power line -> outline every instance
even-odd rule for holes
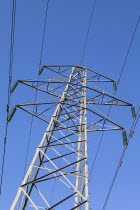
[[[120,82],[125,66],[130,52],[134,38],[139,24],[140,18],[140,16],[139,16],[134,29],[131,39],[129,44],[128,49],[126,53],[126,54],[121,70],[119,78],[117,84],[117,89],[114,94],[115,95],[116,95],[118,88],[118,86]],[[95,166],[96,161],[98,156],[101,144],[103,139],[104,131],[103,131],[98,145],[97,152],[96,152],[94,161],[92,165],[91,171],[89,176],[89,180],[90,182],[90,178],[92,174],[93,170]],[[112,106],[110,105],[109,111],[108,112],[108,116],[107,114],[108,118],[111,111]]]
[[[49,1],[51,0],[47,0],[46,10],[45,15],[45,19],[43,33],[42,39],[41,50],[40,58],[39,69],[40,69],[42,63],[42,59],[44,47],[45,36],[46,32],[46,28],[48,15]]]
[[[47,20],[48,15],[49,1],[51,0],[47,0],[46,6],[45,17],[43,29],[42,41],[41,44],[40,56],[39,65],[39,70],[41,67],[42,63],[42,59],[43,55],[44,45],[46,30]],[[32,114],[30,126],[29,135],[27,146],[27,150],[25,159],[24,174],[25,176],[26,165],[27,167],[27,161],[28,157],[29,149],[31,138],[33,123],[34,118]],[[37,90],[36,88],[35,97],[34,101],[36,101],[37,95]],[[37,108],[36,111],[34,106],[33,110],[33,114],[35,112],[37,112]],[[38,80],[39,78],[39,73],[38,75]]]
[[[8,92],[8,96],[7,111],[6,109],[7,113],[7,119],[9,114],[9,109],[11,100],[11,96],[10,92],[12,79],[13,65],[14,43],[15,35],[14,37],[15,33],[15,27],[16,11],[16,0],[13,0],[12,5],[12,20],[10,42],[10,53],[9,58],[10,56],[9,67],[9,77]],[[2,191],[3,177],[5,161],[6,149],[7,138],[8,126],[8,122],[6,118],[6,124],[4,140],[4,145],[2,161],[1,175],[0,182],[0,196]]]
[[[91,25],[93,16],[94,14],[96,4],[96,0],[94,0],[93,3],[92,11],[89,23],[87,32],[85,40],[84,48],[83,49],[81,61],[81,66],[84,58],[86,48],[89,35]]]
[[[134,29],[131,40],[130,39],[130,43],[127,51],[126,56],[124,60],[124,61],[121,71],[117,84],[117,86],[120,82],[122,75],[122,74],[124,70],[124,68],[126,64],[127,59],[129,55],[132,44],[137,30],[138,24],[139,26],[140,17],[140,16],[139,16]]]
[[[49,0],[47,0],[46,6],[45,17],[43,29],[43,32],[41,45],[40,56],[38,69],[40,69],[42,64],[42,59],[43,55],[44,45],[46,30],[47,21],[48,13],[49,4]],[[29,134],[27,145],[25,159],[25,161],[23,173],[23,178],[25,175],[27,164],[28,157],[29,153],[29,150],[31,139],[32,130],[34,117],[32,114],[30,125]],[[34,101],[36,101],[37,95],[37,90],[36,88],[34,99]],[[34,106],[33,110],[33,114],[35,112],[36,114],[37,110],[37,108],[35,111],[35,106]],[[39,73],[38,75],[38,80],[39,78]],[[20,206],[20,201],[19,204]]]
[[[102,210],[105,210],[107,204],[111,193],[116,179],[121,165],[126,151],[127,147],[125,147],[122,152],[120,158],[119,162],[115,171],[112,181],[107,194]],[[131,139],[134,132],[136,126],[140,117],[140,113],[138,116],[138,112],[140,111],[140,107],[137,112],[138,117],[133,121],[129,134],[128,141],[128,145],[130,141],[130,139]]]

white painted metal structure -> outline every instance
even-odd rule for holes
[[[47,95],[46,100],[41,100],[23,104],[16,105],[16,107],[20,108],[47,123],[48,125],[40,144],[36,150],[34,157],[19,189],[11,207],[11,210],[17,210],[32,209],[41,210],[39,209],[56,210],[89,210],[88,189],[88,138],[87,133],[95,131],[116,130],[124,130],[124,128],[113,121],[103,114],[94,109],[94,104],[105,105],[111,105],[132,106],[132,105],[112,95],[97,87],[94,83],[101,82],[114,82],[114,81],[89,69],[79,66],[43,66],[40,72],[40,75],[44,69],[53,73],[51,79],[25,80],[18,80],[18,82],[36,89],[43,92]],[[89,113],[92,120],[89,124],[87,121],[87,112]],[[53,114],[49,122],[45,115],[50,115]],[[37,112],[32,112],[30,107],[34,106]],[[90,97],[87,97],[87,90],[90,91]],[[61,76],[57,79],[53,74]],[[70,70],[71,72],[69,77],[68,75]],[[90,76],[87,76],[88,72]]]

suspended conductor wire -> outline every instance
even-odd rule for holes
[[[46,6],[45,17],[44,25],[43,30],[42,40],[41,47],[40,55],[39,66],[39,70],[41,67],[42,63],[42,59],[43,55],[44,45],[46,30],[47,20],[48,15],[49,1],[51,0],[47,0]],[[34,117],[32,114],[30,128],[29,133],[29,137],[27,146],[27,150],[25,159],[24,174],[25,175],[26,168],[27,164],[28,155],[29,153],[29,149],[31,138],[33,123]],[[37,95],[37,88],[35,92],[35,97],[34,101],[36,101]],[[33,110],[33,114],[35,112],[36,115],[37,109],[35,111],[35,106],[34,106]],[[38,75],[38,80],[39,78],[39,73]]]
[[[15,27],[16,11],[16,0],[13,0],[12,3],[12,21],[11,30],[10,47],[10,53],[9,58],[10,56],[9,67],[9,77],[8,92],[8,96],[7,111],[6,109],[7,113],[7,119],[9,114],[9,109],[10,105],[11,97],[10,91],[12,78],[13,66],[13,59],[14,45],[15,31]],[[3,176],[5,162],[6,148],[7,138],[8,126],[8,122],[6,118],[6,126],[4,140],[4,145],[2,161],[1,175],[0,182],[0,196],[2,192]]]
[[[122,67],[120,75],[118,80],[117,85],[119,84],[122,76],[122,74],[124,70],[125,64],[126,66],[127,59],[129,55],[132,44],[135,37],[136,32],[140,21],[140,16],[139,16],[135,27],[134,30],[130,43],[128,48],[124,62]]]
[[[43,29],[43,32],[41,45],[40,56],[38,69],[40,69],[42,64],[42,59],[43,55],[44,45],[46,30],[47,20],[48,15],[49,1],[51,0],[47,0],[46,6],[45,17]],[[32,114],[31,119],[29,133],[29,137],[28,139],[26,152],[25,159],[24,169],[23,174],[23,178],[24,178],[26,170],[28,157],[29,153],[29,150],[31,139],[32,130],[34,117]],[[37,88],[35,91],[34,101],[36,101],[37,95]],[[35,106],[34,105],[33,112],[34,113],[36,114],[37,112],[37,108],[35,111]],[[19,206],[21,201],[21,196],[20,199]],[[39,73],[38,75],[38,80],[39,78]]]
[[[126,54],[121,70],[119,78],[117,82],[117,89],[114,94],[115,95],[116,95],[118,88],[118,86],[121,80],[122,75],[126,64],[128,57],[130,53],[131,48],[134,40],[135,36],[140,20],[140,16],[139,16],[134,29],[131,39],[129,44],[128,49],[126,53]],[[94,168],[95,166],[96,161],[98,156],[101,144],[103,139],[104,131],[103,131],[98,145],[97,152],[96,151],[94,162],[93,162],[89,177],[89,182]],[[112,105],[110,105],[110,106],[107,117],[109,117],[109,115],[111,111]]]
[[[126,151],[127,149],[127,147],[125,147],[122,152],[120,158],[119,162],[115,171],[112,181],[107,194],[104,204],[102,208],[102,210],[105,210],[106,207],[112,191],[113,187],[119,171],[121,165]],[[140,115],[139,110],[140,112],[140,107],[137,112],[137,116],[138,116],[133,122],[129,133],[128,140],[128,146],[130,141],[130,139],[132,138],[131,134],[132,136],[132,133],[134,133],[135,128],[138,122],[140,117]],[[139,112],[139,115],[138,114]]]
[[[45,36],[46,32],[46,28],[48,15],[49,1],[51,0],[47,0],[46,10],[45,15],[45,19],[43,33],[42,41],[41,50],[40,58],[39,69],[40,69],[42,63],[42,59],[44,47]],[[39,79],[39,76],[38,77]]]
[[[84,46],[82,54],[81,62],[81,66],[82,65],[84,57],[87,44],[90,30],[93,17],[95,9],[96,4],[96,0],[94,0],[93,3],[92,11],[89,23],[87,32]]]

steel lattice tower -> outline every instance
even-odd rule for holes
[[[44,70],[49,75],[53,77],[48,79],[26,80],[18,80],[14,85],[11,90],[12,93],[19,82],[42,92],[47,95],[45,99],[27,103],[16,105],[8,119],[10,121],[17,107],[29,113],[47,123],[47,128],[39,145],[36,151],[32,161],[14,200],[10,210],[37,209],[35,210],[45,209],[49,210],[53,209],[58,210],[89,210],[88,187],[88,140],[88,132],[116,130],[123,130],[124,142],[124,146],[127,146],[127,142],[125,129],[121,126],[102,113],[95,109],[94,105],[101,105],[132,106],[132,104],[118,98],[95,85],[95,83],[106,82],[113,83],[116,89],[115,81],[96,72],[81,66],[43,66],[39,72],[40,76]],[[57,189],[54,195],[53,203],[50,203],[50,192],[53,187],[54,180],[57,181]],[[90,121],[87,119],[88,113],[90,117]],[[31,107],[35,107],[32,112]],[[51,116],[49,121],[47,116]],[[89,97],[87,94],[89,90]]]

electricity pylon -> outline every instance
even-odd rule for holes
[[[19,82],[44,93],[45,94],[45,99],[27,103],[16,105],[9,116],[8,121],[10,121],[16,109],[19,108],[29,113],[47,123],[47,128],[44,133],[43,137],[37,149],[21,185],[11,207],[11,210],[17,210],[32,209],[41,210],[39,209],[56,210],[89,210],[88,185],[88,141],[92,141],[88,137],[88,132],[100,131],[123,130],[124,142],[124,146],[127,146],[127,140],[125,130],[122,126],[112,120],[96,108],[95,105],[100,105],[131,106],[133,110],[132,104],[118,98],[95,85],[97,83],[109,82],[114,84],[114,88],[116,88],[115,81],[96,72],[81,66],[43,66],[39,72],[40,76],[44,70],[50,78],[48,79],[26,80],[18,80],[11,89],[12,93]]]

